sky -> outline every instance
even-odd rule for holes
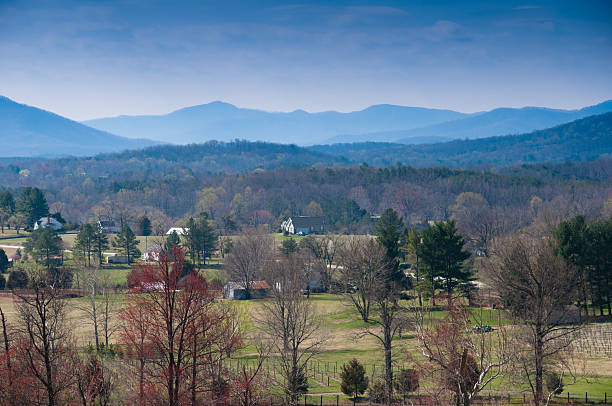
[[[0,0],[0,95],[78,120],[120,115],[163,114],[179,108],[219,100],[240,106],[271,111],[351,111],[382,103],[452,109],[468,113],[499,107],[543,106],[557,108],[577,108],[612,99],[612,1],[532,1],[358,1],[231,1],[163,1],[67,0],[23,1]]]

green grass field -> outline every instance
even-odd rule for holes
[[[309,393],[313,395],[322,393],[327,394],[340,392],[340,385],[338,375],[340,366],[354,357],[364,364],[369,377],[376,379],[382,370],[383,354],[376,338],[363,332],[366,325],[360,318],[356,310],[344,296],[329,294],[313,294],[311,297],[323,326],[321,336],[326,338],[324,344],[312,364]],[[585,357],[585,368],[576,376],[576,380],[565,378],[566,387],[562,397],[569,391],[572,396],[583,397],[586,391],[591,397],[602,396],[606,392],[612,395],[612,358],[603,355],[595,356]],[[246,330],[247,334],[246,347],[237,354],[237,359],[243,362],[251,362],[256,353],[250,338],[257,329],[254,320],[262,311],[262,300],[232,302],[246,315]],[[81,307],[87,303],[83,298],[70,299],[68,319],[74,326],[73,332],[79,344],[84,346],[92,342],[90,323]],[[394,361],[397,368],[412,367],[415,359],[422,359],[413,332],[409,330],[402,333],[402,337],[395,340]],[[473,309],[473,322],[496,326],[499,319],[505,327],[510,324],[510,318],[504,316],[503,311],[487,309]],[[125,286],[127,276],[133,266],[125,265],[105,265],[101,272],[108,277],[113,286]],[[221,258],[210,259],[202,271],[209,280],[226,280]],[[521,387],[504,380],[497,380],[488,389],[504,391],[528,391],[528,387]],[[10,297],[0,297],[0,302],[10,322],[14,322],[16,317],[14,304]],[[164,237],[148,237],[146,243],[144,237],[138,237],[140,249],[144,250],[145,245],[150,246]],[[61,234],[67,249],[73,248],[75,234]],[[13,245],[22,245],[26,238],[22,237],[18,239],[0,240],[0,244]],[[428,316],[432,319],[442,319],[446,314],[445,310],[431,311]],[[118,293],[113,297],[116,308],[120,307],[127,293]],[[299,239],[304,237],[288,237],[276,233],[274,237],[278,243],[287,238]],[[66,262],[78,266],[72,262],[71,256],[67,253]],[[424,389],[433,383],[423,382]],[[404,301],[408,306],[416,303]],[[325,398],[335,399],[335,395]],[[347,400],[347,396],[342,396],[342,400]]]

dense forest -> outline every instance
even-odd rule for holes
[[[456,140],[443,143],[416,145],[409,145],[386,143],[363,143],[322,145],[311,148],[317,151],[344,157],[349,160],[379,166],[395,165],[399,162],[408,165],[419,167],[436,165],[460,168],[473,167],[504,167],[526,163],[578,161],[588,161],[603,157],[609,157],[612,150],[612,112],[600,115],[592,116],[548,129],[525,134],[483,138],[475,140]]]
[[[230,174],[203,172],[180,165],[154,164],[160,161],[127,159],[125,168],[105,166],[110,162],[94,158],[86,160],[64,159],[44,161],[11,161],[0,168],[3,185],[16,197],[22,187],[38,187],[44,191],[52,213],[59,212],[69,221],[80,222],[102,215],[136,218],[146,212],[155,224],[162,229],[205,211],[216,221],[229,216],[236,224],[269,224],[275,229],[285,215],[324,215],[329,223],[342,232],[368,231],[371,227],[370,216],[379,214],[387,208],[394,208],[409,225],[421,225],[429,222],[449,218],[460,194],[470,192],[481,196],[486,205],[501,215],[507,212],[507,219],[515,228],[549,207],[564,215],[584,214],[592,218],[601,215],[605,203],[612,195],[612,186],[609,181],[612,168],[612,160],[603,159],[587,163],[558,164],[515,167],[498,171],[477,171],[440,168],[414,168],[402,165],[380,168],[364,165],[357,167],[292,168],[260,169],[247,173]]]

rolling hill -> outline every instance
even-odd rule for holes
[[[580,161],[589,161],[601,158],[610,158],[612,154],[612,112],[585,118],[551,128],[524,134],[484,138],[472,140],[458,140],[442,143],[422,145],[406,145],[394,143],[364,143],[319,145],[310,148],[316,151],[343,157],[351,161],[380,166],[394,165],[399,162],[416,167],[431,166],[464,167],[505,167],[528,163]]]
[[[143,147],[156,144],[150,140],[138,139],[128,139],[95,129],[47,111],[26,105],[18,103],[8,98],[0,96],[0,145],[4,146],[0,151],[0,157],[47,157],[72,155],[79,156],[91,155],[104,152],[111,152]]]

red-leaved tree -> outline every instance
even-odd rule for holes
[[[172,253],[162,253],[158,263],[139,266],[132,281],[132,293],[120,314],[123,327],[120,338],[128,354],[132,354],[138,361],[137,373],[138,381],[138,404],[162,404],[176,406],[185,404],[198,405],[207,400],[216,400],[222,395],[213,390],[220,387],[219,376],[212,374],[211,363],[216,365],[225,358],[220,353],[227,353],[227,348],[218,345],[227,331],[227,320],[231,317],[231,313],[220,311],[214,301],[216,292],[211,289],[203,276],[191,269],[184,276],[185,264],[184,255],[180,247],[175,246]]]

